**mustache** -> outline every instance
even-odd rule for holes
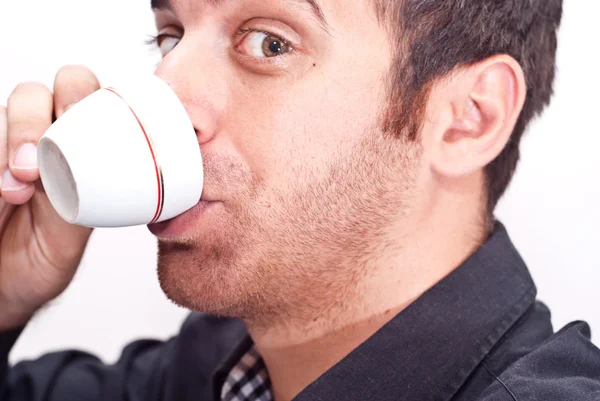
[[[240,190],[240,188],[250,189],[258,181],[256,177],[244,163],[242,159],[229,154],[207,152],[202,154],[204,174],[205,187],[212,191],[225,194]]]

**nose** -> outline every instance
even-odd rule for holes
[[[210,141],[219,133],[219,119],[223,112],[225,101],[224,78],[219,76],[217,72],[226,70],[217,64],[220,62],[217,57],[211,56],[212,52],[207,49],[201,49],[191,38],[188,40],[184,39],[164,58],[156,69],[155,74],[166,82],[174,91],[184,106],[194,126],[200,146]]]

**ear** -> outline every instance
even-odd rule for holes
[[[482,169],[499,155],[509,140],[524,104],[526,93],[526,85],[523,70],[513,58],[505,55],[492,57],[473,65],[463,68],[444,85],[446,94],[440,106],[447,111],[443,126],[438,126],[431,140],[432,150],[432,168],[440,175],[449,178],[458,178],[469,175]]]

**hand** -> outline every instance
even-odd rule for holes
[[[91,71],[83,67],[69,66],[61,69],[56,76],[53,93],[41,84],[33,83],[20,84],[9,97],[7,109],[0,106],[0,331],[23,326],[39,308],[62,293],[71,281],[76,271],[91,233],[91,229],[67,224],[53,209],[42,187],[37,166],[37,142],[50,126],[54,115],[58,118],[70,106],[99,89],[98,81]]]

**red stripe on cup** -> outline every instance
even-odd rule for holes
[[[125,103],[132,113],[139,125],[146,139],[154,163],[158,190],[158,198],[156,212],[150,224],[155,223],[160,218],[164,204],[164,184],[162,174],[162,170],[157,160],[157,158],[152,141],[144,126],[131,106],[127,102],[114,88],[106,87],[104,89],[116,95]]]

